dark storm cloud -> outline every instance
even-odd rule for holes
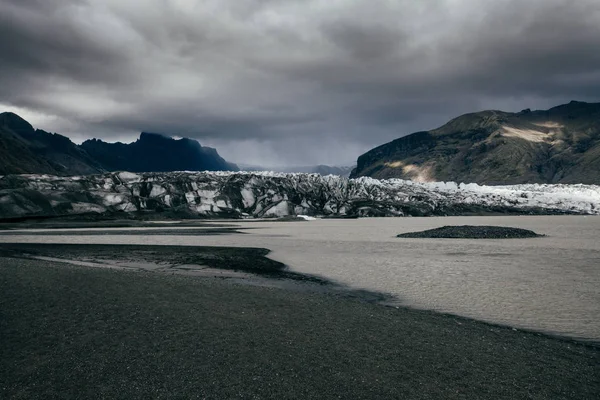
[[[96,82],[117,81],[123,71],[119,72],[117,68],[123,59],[122,49],[114,48],[107,43],[103,43],[95,34],[101,32],[85,32],[82,28],[84,21],[71,19],[84,16],[86,6],[80,2],[71,2],[71,10],[63,10],[58,1],[20,0],[4,3],[0,7],[0,50],[2,57],[0,72],[7,78],[14,82],[14,86],[19,86],[14,77],[47,79],[56,76],[84,82]],[[8,83],[7,88],[14,87]]]
[[[44,127],[82,138],[86,132],[106,139],[131,138],[134,132],[144,130],[196,137],[203,143],[212,144],[233,161],[276,164],[333,163],[351,162],[363,150],[416,130],[433,128],[458,114],[486,108],[517,110],[527,107],[544,108],[574,99],[600,101],[600,2],[593,0],[428,0],[420,1],[396,0],[342,0],[198,1],[186,0],[120,1],[4,0],[0,6],[0,104],[46,116]]]

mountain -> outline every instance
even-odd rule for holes
[[[573,101],[568,104],[555,107],[548,110],[532,111],[528,109],[517,113],[497,111],[485,111],[463,115],[434,130],[417,132],[400,138],[371,150],[358,158],[356,169],[352,172],[351,177],[368,176],[378,178],[399,178],[420,181],[441,181],[472,182],[482,184],[559,183],[600,184],[600,103],[589,103]]]
[[[240,170],[245,171],[270,171],[284,173],[315,173],[323,176],[330,175],[335,175],[347,178],[350,174],[354,167],[348,166],[331,166],[327,165],[305,166],[293,166],[265,167],[254,165],[244,164],[240,164]]]
[[[226,171],[234,171],[238,169],[236,165],[225,161],[213,148],[201,146],[196,140],[184,138],[176,140],[170,137],[159,134],[142,132],[138,140],[130,144],[116,143],[108,143],[98,139],[88,140],[82,143],[81,148],[101,163],[109,171],[154,172],[177,171],[187,170],[192,171],[202,171],[206,170],[213,171],[221,170]]]
[[[98,173],[104,171],[103,167],[83,150],[73,143],[67,137],[57,134],[49,133],[42,130],[36,130],[26,121],[14,113],[5,112],[0,114],[0,175],[30,173],[41,173],[59,175],[73,175]]]
[[[381,181],[365,177],[352,180],[330,175],[235,172],[177,172],[136,174],[128,172],[115,172],[107,174],[76,177],[9,175],[0,178],[0,215],[4,218],[42,217],[86,214],[125,217],[130,216],[154,218],[219,217],[235,218],[248,217],[281,217],[291,215],[328,216],[332,217],[466,215],[491,213],[532,214],[561,214],[565,213],[600,214],[600,186],[572,185],[551,185],[481,186],[476,184],[434,183],[421,183],[399,180]]]
[[[223,170],[230,171],[238,169],[236,165],[228,162],[221,158],[215,149],[202,146],[195,140],[185,138],[177,140],[158,134],[142,133],[137,141],[131,144],[115,143],[107,143],[97,139],[89,140],[78,146],[65,136],[34,129],[27,121],[12,112],[0,113],[0,175],[23,174],[86,175],[118,170],[141,172],[188,170],[196,171],[211,170]]]

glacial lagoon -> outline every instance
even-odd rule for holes
[[[149,230],[185,230],[191,227],[177,227],[177,223],[157,224],[155,228],[117,228],[135,230],[135,234],[124,235],[111,228],[99,228],[101,235],[89,235],[91,229],[63,231],[31,230],[17,234],[0,231],[0,242],[108,244],[130,244],[264,247],[273,250],[269,257],[287,264],[292,271],[320,276],[350,287],[382,292],[393,296],[392,305],[413,307],[450,313],[495,323],[587,340],[600,341],[600,216],[499,216],[493,217],[367,218],[351,220],[325,219],[302,222],[282,222],[258,220],[226,221],[227,225],[238,226],[241,233],[200,236],[171,234],[167,235],[147,235]],[[547,236],[538,238],[497,240],[427,239],[397,239],[396,234],[451,225],[468,225],[507,226],[528,229]],[[224,221],[215,221],[220,227]]]

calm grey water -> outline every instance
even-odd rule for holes
[[[145,236],[142,228],[139,235],[110,235],[110,229],[102,229],[106,235],[98,236],[67,235],[47,236],[25,235],[16,236],[0,235],[0,242],[78,243],[210,245],[266,247],[273,251],[271,257],[287,264],[293,270],[322,276],[353,287],[385,292],[395,295],[399,304],[447,312],[492,322],[564,335],[582,339],[600,340],[600,217],[566,216],[504,217],[387,218],[348,220],[322,220],[302,222],[236,222],[231,224],[251,228],[247,234],[216,236]],[[512,226],[529,229],[549,236],[543,238],[502,240],[407,239],[395,238],[398,233],[427,229],[447,225],[463,224]],[[172,225],[152,229],[175,229]]]

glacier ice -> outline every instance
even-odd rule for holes
[[[171,211],[183,216],[272,217],[291,215],[316,216],[356,215],[365,216],[453,215],[488,212],[600,214],[600,185],[531,184],[504,186],[488,186],[450,182],[423,183],[397,179],[381,180],[365,177],[355,179],[302,173],[248,172],[186,172],[140,173],[116,172],[101,175],[62,177],[47,175],[12,175],[0,177],[0,217],[12,217],[38,215],[76,214],[86,212],[160,212]]]

